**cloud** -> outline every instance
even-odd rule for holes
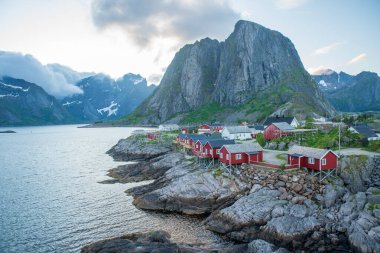
[[[178,39],[182,42],[192,40],[211,35],[218,37],[224,37],[226,32],[229,31],[228,27],[232,27],[240,17],[231,7],[226,0],[209,0],[205,1],[193,0],[178,1],[174,0],[95,0],[92,3],[92,16],[94,24],[98,27],[104,29],[114,26],[121,27],[134,42],[142,48],[148,46],[153,42],[155,38],[170,37]]]
[[[308,2],[308,0],[275,0],[275,5],[280,9],[286,9],[284,10],[292,9],[296,8]]]
[[[50,68],[43,65],[36,59],[30,55],[23,55],[19,53],[11,52],[0,51],[0,76],[9,76],[15,78],[23,79],[29,82],[35,83],[40,86],[48,93],[58,98],[60,98],[77,93],[82,93],[82,90],[73,84],[68,82],[63,74],[52,70]]]
[[[149,84],[153,84],[158,85],[160,82],[163,76],[163,74],[151,74],[148,78],[148,82]]]
[[[348,60],[347,65],[355,64],[356,63],[366,59],[367,58],[367,54],[365,53],[361,53],[363,54],[360,54],[349,61]]]
[[[332,71],[331,69],[324,66],[316,66],[318,67],[313,67],[307,68],[307,72],[308,70],[309,74],[314,75],[329,74],[333,73],[333,69]]]
[[[314,55],[321,55],[329,53],[330,51],[334,49],[343,44],[345,43],[341,42],[336,42],[331,44],[315,50],[313,54]]]

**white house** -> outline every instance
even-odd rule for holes
[[[159,131],[174,131],[179,130],[180,127],[176,124],[162,124],[160,125],[159,126]]]
[[[273,123],[285,122],[292,126],[292,127],[296,128],[300,126],[300,124],[296,118],[297,117],[292,117],[278,116],[278,115],[275,117],[268,117],[263,124],[265,128]]]
[[[246,126],[228,126],[223,129],[222,133],[221,133],[223,138],[225,138],[233,140],[243,140],[252,139],[251,130]]]

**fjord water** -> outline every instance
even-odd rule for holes
[[[77,252],[85,245],[94,241],[133,232],[142,232],[161,229],[170,232],[173,240],[179,242],[216,244],[220,240],[210,232],[204,230],[198,219],[185,217],[178,215],[147,212],[135,208],[132,204],[132,198],[124,193],[126,189],[140,184],[99,184],[98,182],[106,179],[107,170],[120,164],[104,153],[121,139],[130,135],[134,128],[79,128],[73,125],[63,126],[25,127],[0,129],[4,130],[8,129],[15,130],[17,134],[0,134],[0,252]]]

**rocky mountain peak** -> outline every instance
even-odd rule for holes
[[[183,121],[186,113],[199,110],[210,105],[220,107],[219,115],[215,115],[216,118],[225,121],[227,115],[222,113],[230,108],[241,112],[240,117],[250,120],[256,120],[267,116],[282,106],[282,112],[292,114],[304,114],[307,110],[322,114],[333,113],[333,109],[326,101],[314,82],[304,68],[299,56],[292,42],[280,33],[269,29],[253,22],[239,20],[230,36],[223,42],[206,38],[191,44],[186,45],[176,53],[155,93],[134,113],[133,118],[143,118],[144,122],[157,123],[169,120],[174,121]]]

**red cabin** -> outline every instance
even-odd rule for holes
[[[217,132],[221,132],[224,128],[224,126],[222,124],[218,123],[213,123],[211,124],[203,124],[199,127],[198,132],[201,133]]]
[[[283,137],[284,136],[288,136],[294,129],[292,126],[285,122],[280,122],[278,123],[273,123],[268,126],[264,129],[264,137],[266,140],[270,140]]]
[[[184,134],[196,133],[197,131],[196,127],[184,127],[182,128],[181,129],[181,133]]]
[[[155,139],[160,137],[160,133],[147,133],[146,137],[149,139]]]
[[[224,145],[235,144],[235,141],[233,140],[225,140],[223,139],[219,140],[208,140],[204,146],[204,154],[210,158],[216,159],[219,158],[220,150],[220,148]]]
[[[326,170],[336,169],[338,165],[338,155],[331,150],[327,149],[320,149],[300,146],[294,145],[289,149],[288,154],[288,164],[293,165],[298,165],[299,168],[303,167],[309,169],[321,171]]]
[[[261,162],[263,159],[263,151],[261,147],[258,143],[245,143],[243,144],[238,144],[224,145],[220,150],[219,159],[222,163],[230,165],[247,164],[251,164],[255,162]]]

